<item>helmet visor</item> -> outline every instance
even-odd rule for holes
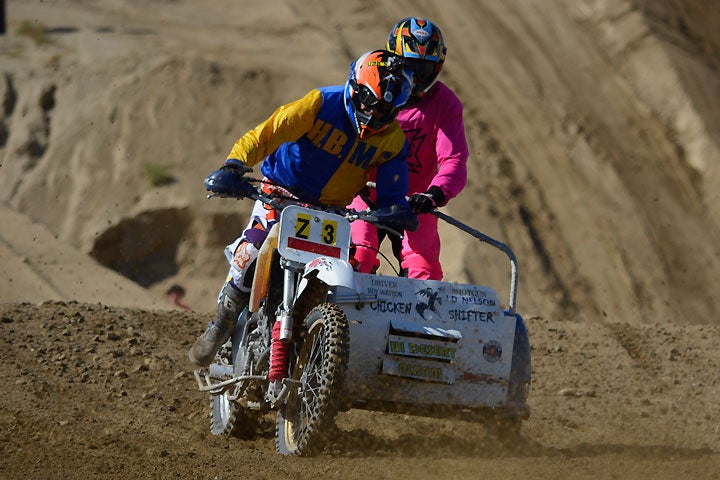
[[[405,68],[413,74],[414,86],[415,86],[414,90],[419,91],[423,90],[430,86],[437,76],[439,69],[439,63],[431,60],[412,58],[405,57]]]

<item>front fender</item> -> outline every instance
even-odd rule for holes
[[[354,290],[354,271],[348,262],[333,257],[319,257],[306,265],[299,285],[297,289],[293,310],[293,317],[304,318],[314,306],[326,301],[329,288],[339,286],[346,287]]]
[[[316,278],[329,286],[339,286],[354,289],[354,271],[349,262],[333,257],[318,257],[305,266],[300,284],[298,290],[298,295],[300,295],[310,279]]]

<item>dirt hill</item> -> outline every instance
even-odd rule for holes
[[[0,37],[0,283],[3,390],[0,477],[16,478],[142,477],[304,478],[417,477],[477,478],[479,472],[542,478],[668,478],[680,475],[719,479],[720,449],[717,366],[720,256],[720,5],[704,0],[465,0],[393,2],[383,0],[294,2],[153,0],[8,0],[8,34]],[[462,98],[471,153],[468,187],[443,211],[510,245],[520,260],[519,310],[528,320],[533,350],[532,415],[524,428],[528,444],[510,452],[488,442],[480,426],[350,412],[341,419],[345,434],[321,460],[283,459],[274,455],[270,433],[250,442],[208,436],[205,400],[196,390],[184,352],[208,318],[227,267],[221,251],[243,225],[250,205],[206,198],[201,178],[221,164],[236,138],[283,104],[317,86],[344,83],[350,61],[367,50],[382,47],[390,26],[407,15],[427,16],[442,27],[449,53],[441,78]],[[507,299],[510,270],[505,257],[443,224],[443,260],[448,280],[492,285]],[[171,312],[163,294],[171,283],[183,284],[195,313]]]

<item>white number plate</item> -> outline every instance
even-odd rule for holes
[[[350,223],[342,216],[326,212],[295,206],[288,206],[281,213],[278,248],[281,254],[285,257],[301,263],[307,263],[320,256],[333,257],[348,261],[349,255],[350,233]]]

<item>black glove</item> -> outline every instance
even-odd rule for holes
[[[206,189],[218,195],[223,196],[237,198],[253,198],[257,194],[257,190],[248,180],[244,175],[253,170],[235,159],[228,159],[223,166],[206,177],[204,182]]]
[[[232,170],[241,175],[245,175],[247,173],[252,172],[252,168],[247,166],[238,159],[231,158],[227,159],[220,169],[221,170]]]
[[[428,213],[436,208],[445,202],[445,195],[439,187],[435,186],[431,186],[425,193],[417,193],[411,196],[408,200],[410,207],[418,214]]]
[[[408,231],[415,231],[418,226],[418,220],[416,215],[410,208],[397,205],[391,205],[391,206],[378,209],[373,212],[370,216],[370,220],[374,220],[380,226],[384,226],[401,233],[405,230]]]

